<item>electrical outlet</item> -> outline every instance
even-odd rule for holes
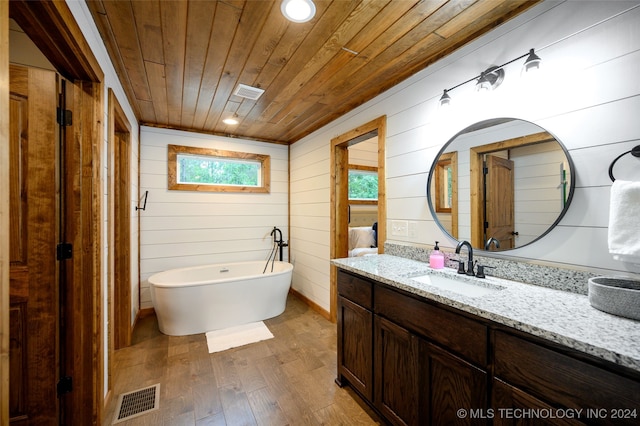
[[[416,237],[417,231],[417,222],[416,222],[410,221],[412,222],[408,222],[408,236],[414,238]]]
[[[408,221],[400,220],[393,220],[391,221],[392,235],[395,236],[408,236]]]

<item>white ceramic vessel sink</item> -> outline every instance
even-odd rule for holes
[[[437,275],[426,274],[421,276],[411,277],[411,279],[427,285],[454,292],[469,297],[480,297],[504,289],[504,287],[488,283],[476,284],[470,282],[448,278]]]
[[[640,281],[628,278],[616,277],[596,277],[588,279],[588,295],[590,304],[597,309],[615,315],[637,320],[640,320]]]

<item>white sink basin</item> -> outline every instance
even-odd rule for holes
[[[417,276],[409,278],[415,281],[445,290],[451,291],[469,297],[480,297],[504,289],[505,287],[487,283],[477,284],[465,281],[435,275],[427,274],[428,275]]]

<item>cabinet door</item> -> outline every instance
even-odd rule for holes
[[[374,405],[390,422],[396,425],[420,425],[419,400],[419,395],[421,379],[420,371],[420,354],[423,344],[419,338],[413,335],[403,328],[375,314],[374,318],[375,362],[375,394]]]
[[[429,389],[422,392],[423,397],[427,399],[423,404],[429,407],[428,416],[428,424],[435,425],[474,425],[487,424],[490,417],[487,401],[487,373],[452,354],[436,346],[429,344],[427,348],[428,378]]]
[[[373,352],[372,343],[373,324],[372,312],[341,296],[338,299],[337,337],[338,341],[338,376],[337,381],[339,385],[343,386],[342,380],[346,379],[352,387],[368,400],[372,400],[372,381],[373,365],[372,356]]]
[[[589,361],[577,359],[567,354],[515,335],[498,330],[494,334],[494,376],[542,401],[546,401],[550,406],[569,409],[580,412],[583,420],[591,424],[621,424],[638,425],[640,414],[640,382],[637,378],[627,376],[608,370]]]
[[[540,425],[559,426],[575,426],[584,424],[576,419],[557,416],[551,416],[546,414],[555,412],[554,408],[521,390],[509,385],[498,379],[493,379],[492,411],[493,417],[493,424],[499,426],[536,426]],[[566,410],[570,414],[574,414],[576,411]]]

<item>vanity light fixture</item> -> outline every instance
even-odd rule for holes
[[[439,101],[440,102],[440,106],[442,107],[450,105],[451,99],[452,98],[448,95],[448,91],[445,89]]]
[[[505,73],[503,69],[495,66],[492,66],[480,74],[480,78],[477,80],[476,87],[477,91],[485,91],[492,90],[496,88],[501,84],[504,79]]]
[[[532,47],[529,52],[528,56],[523,66],[523,70],[524,72],[528,72],[531,70],[536,69],[536,70],[540,68],[541,60],[541,58],[536,54],[535,53],[534,49]]]
[[[443,94],[439,101],[441,107],[450,105],[452,99],[448,92],[472,81],[476,81],[476,89],[479,91],[492,90],[498,87],[504,79],[505,74],[504,67],[516,61],[526,57],[523,67],[524,72],[539,69],[541,63],[541,59],[532,48],[525,54],[503,64],[498,66],[492,66],[478,75],[472,78],[443,91]]]
[[[307,22],[315,16],[316,8],[312,0],[282,0],[281,9],[282,14],[289,20],[296,23],[302,23]]]

